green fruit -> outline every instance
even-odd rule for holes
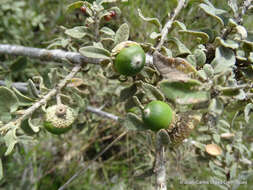
[[[116,56],[114,63],[114,66],[117,72],[123,75],[128,76],[133,76],[140,72],[143,68],[145,63],[145,53],[141,46],[135,44],[128,47],[126,47],[120,50],[120,51]]]
[[[46,130],[54,134],[61,134],[66,132],[71,129],[71,125],[72,125],[75,119],[73,111],[70,107],[63,105],[55,105],[50,107],[46,110],[46,112],[44,126]]]
[[[173,115],[173,112],[171,108],[167,103],[160,101],[159,101],[156,100],[151,102],[147,105],[146,105],[143,111],[143,120],[145,125],[150,129],[154,131],[157,131],[161,129],[165,129],[168,128],[171,123]]]

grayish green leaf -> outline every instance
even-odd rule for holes
[[[250,119],[250,112],[253,112],[253,104],[252,103],[248,103],[245,107],[244,112],[244,117],[246,122],[249,123]]]
[[[87,47],[83,47],[79,49],[79,51],[82,55],[90,58],[105,59],[110,59],[110,52],[107,50],[103,48],[100,48],[92,46],[85,46]]]
[[[15,145],[18,141],[17,142],[16,131],[16,127],[15,129],[13,125],[13,129],[9,130],[4,137],[4,140],[7,147],[7,151],[5,152],[5,156],[9,155],[12,151]]]
[[[218,21],[219,21],[220,24],[224,25],[223,18],[222,20],[222,15],[224,15],[227,11],[220,9],[215,8],[213,5],[212,6],[210,2],[208,5],[203,3],[202,2],[199,6],[205,13],[213,17],[214,18]]]
[[[184,82],[176,81],[172,81],[164,80],[159,83],[161,90],[166,97],[176,103],[181,104],[193,104],[207,101],[208,100],[210,95],[209,94],[208,92],[201,91],[197,91],[199,90],[193,88],[194,86],[199,85],[195,80],[191,79],[189,80]]]
[[[129,27],[127,23],[125,23],[121,25],[117,31],[115,37],[115,41],[114,45],[116,45],[124,41],[127,41],[129,37]]]
[[[15,112],[18,108],[19,104],[18,99],[14,92],[7,88],[2,86],[1,88],[0,86],[0,115],[5,112]]]
[[[81,39],[86,36],[87,32],[86,34],[87,31],[87,27],[83,26],[79,26],[69,29],[65,30],[65,34],[73,38],[80,39]]]
[[[154,18],[144,17],[140,9],[138,9],[138,13],[142,20],[143,19],[145,21],[149,22],[157,26],[159,29],[160,31],[162,28],[162,26],[160,22],[157,18]]]
[[[123,127],[124,127],[129,130],[145,130],[145,126],[141,119],[135,114],[131,113],[128,113],[126,117],[123,121],[122,123]]]
[[[215,57],[211,64],[213,66],[215,74],[228,71],[229,70],[235,65],[235,61],[236,61],[234,53],[231,49],[220,46],[221,47],[216,48]]]
[[[179,52],[178,52],[177,56],[180,55],[191,54],[191,52],[179,39],[174,37],[170,37],[169,39],[168,37],[168,42],[173,42],[177,47]]]

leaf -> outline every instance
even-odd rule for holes
[[[109,36],[114,36],[115,34],[115,32],[111,29],[107,27],[102,27],[100,30],[100,32]]]
[[[187,29],[184,23],[181,22],[176,20],[177,21],[174,21],[172,25],[173,27],[177,26],[182,30],[187,30]]]
[[[18,99],[14,92],[7,88],[2,86],[1,88],[0,86],[0,115],[5,112],[11,112],[11,113],[16,111],[18,109],[19,105]]]
[[[83,26],[79,26],[69,29],[65,30],[65,34],[73,38],[80,39],[81,39],[87,35],[87,27]]]
[[[129,27],[127,23],[125,23],[121,25],[117,31],[115,37],[115,41],[114,45],[116,45],[124,41],[127,41],[129,37]]]
[[[229,6],[232,10],[234,14],[237,14],[238,12],[237,0],[229,0],[228,3]]]
[[[103,59],[110,59],[110,52],[107,50],[103,48],[100,48],[92,46],[85,46],[87,47],[83,47],[79,49],[80,54],[81,54],[86,57],[92,58]]]
[[[208,92],[200,91],[199,91],[193,87],[199,85],[199,82],[195,80],[191,79],[190,79],[186,81],[174,81],[164,80],[159,83],[159,85],[161,88],[161,90],[166,97],[172,101],[179,104],[194,104],[204,102],[208,100],[210,96]]]
[[[159,20],[159,19],[156,18],[144,17],[140,9],[138,9],[138,13],[142,20],[143,19],[145,21],[146,21],[155,25],[159,28],[160,31],[162,28],[162,26]]]
[[[131,113],[127,113],[127,115],[125,119],[121,122],[119,123],[122,123],[123,127],[124,127],[129,130],[144,130],[146,129],[144,124],[140,118],[135,114]]]
[[[179,53],[175,56],[184,55],[191,54],[191,52],[178,38],[170,37],[169,39],[168,37],[168,42],[172,42],[177,46]]]
[[[213,134],[213,138],[216,143],[220,143],[220,135],[216,134]]]
[[[14,129],[9,130],[4,137],[4,140],[7,147],[7,150],[4,155],[6,156],[10,154],[12,151],[15,145],[18,141],[17,142],[16,131],[17,128],[12,128]]]
[[[84,1],[78,1],[73,3],[69,5],[68,4],[67,11],[68,13],[76,9],[77,9],[81,8],[84,4]]]
[[[24,95],[15,88],[12,88],[12,89],[17,97],[18,98],[19,106],[27,106],[34,105],[32,104],[36,101],[35,100],[31,98]]]
[[[194,56],[196,60],[197,65],[201,67],[202,66],[205,64],[206,60],[206,55],[204,51],[200,49],[196,49],[194,52]]]
[[[158,88],[150,84],[143,82],[141,84],[143,88],[144,91],[146,91],[146,94],[152,94],[155,98],[155,99],[159,100],[164,101],[165,99],[164,95],[162,94]]]
[[[195,73],[197,72],[195,68],[189,63],[184,59],[180,58],[170,58],[165,56],[158,52],[155,52],[153,55],[153,62],[158,70],[164,78],[168,78],[171,80],[175,79],[176,80],[188,80],[189,77],[186,74],[193,72]]]
[[[40,96],[39,92],[36,86],[32,80],[30,79],[29,78],[27,87],[28,93],[29,95],[35,98],[39,98]]]
[[[153,32],[152,32],[149,37],[154,40],[161,37],[161,33]]]
[[[206,33],[201,31],[189,30],[179,30],[179,33],[183,33],[192,35],[198,38],[201,38],[201,41],[199,41],[203,44],[206,44],[209,40],[209,35]]]
[[[135,84],[132,85],[121,90],[120,95],[120,101],[124,101],[129,98],[133,96],[135,96],[133,95],[137,92],[137,88]]]
[[[235,61],[236,61],[234,52],[231,49],[220,46],[221,47],[216,48],[215,55],[215,57],[211,63],[214,69],[214,72],[215,74],[228,71],[229,70],[235,65]]]
[[[202,136],[198,136],[196,140],[199,141],[210,141],[212,139],[210,135],[200,135]]]
[[[25,69],[27,64],[27,58],[25,57],[21,57],[23,56],[19,57],[11,64],[10,69],[12,72],[19,72]]]
[[[236,49],[240,48],[239,47],[239,45],[236,41],[228,39],[226,40],[224,40],[219,37],[218,36],[215,40],[215,43],[219,45],[221,45],[227,48]]]
[[[208,111],[217,115],[221,115],[222,114],[224,109],[224,105],[223,105],[222,101],[217,98],[215,98],[217,99],[213,98],[210,103],[208,109]]]
[[[246,123],[249,123],[250,119],[250,113],[253,112],[253,104],[252,103],[248,103],[245,107],[244,112],[244,116]]]
[[[237,167],[237,163],[236,162],[234,163],[233,164],[230,168],[230,179],[232,179],[232,180],[236,178],[236,175],[237,171],[236,173]]]
[[[203,3],[202,2],[199,6],[205,13],[211,16],[217,20],[218,22],[224,26],[224,23],[223,18],[222,20],[224,14],[228,12],[227,11],[220,9],[215,8],[210,2],[208,5]]]
[[[113,11],[115,11],[116,12],[116,16],[120,16],[121,14],[121,10],[117,7],[112,7],[108,10]]]

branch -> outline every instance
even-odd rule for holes
[[[79,53],[73,52],[69,52],[58,49],[54,50],[50,50],[23,46],[6,44],[0,44],[0,54],[4,54],[20,56],[27,56],[27,57],[39,59],[47,61],[63,62],[70,61],[71,63],[78,64],[86,63],[93,64],[97,64],[101,63],[104,59],[99,59],[91,58],[83,56]],[[153,61],[153,59],[152,55],[148,54],[146,54],[146,65],[152,65]]]
[[[58,49],[54,50],[50,50],[37,48],[20,46],[18,45],[0,44],[0,54],[5,54],[21,56],[26,56],[47,61],[64,62],[69,61],[72,63],[77,64],[88,63],[92,64],[96,64],[100,63],[103,59],[98,59],[86,57],[81,55],[80,53],[72,52],[68,52],[61,50]]]
[[[67,83],[70,79],[74,77],[77,72],[81,69],[81,65],[76,65],[72,70],[59,84],[40,100],[35,103],[30,107],[26,110],[24,111],[23,115],[18,118],[12,122],[11,123],[15,124],[13,125],[18,125],[25,119],[29,116],[35,111],[43,105],[47,103],[52,97],[56,95],[56,93],[60,91]],[[0,128],[4,130],[7,129],[8,129],[10,123],[8,123],[2,127]]]
[[[168,32],[170,31],[172,27],[172,23],[173,23],[175,19],[178,15],[184,6],[185,2],[185,0],[179,0],[178,4],[176,8],[172,13],[169,20],[167,22],[162,30],[161,35],[162,35],[159,43],[156,48],[159,51],[164,43],[167,37]]]
[[[87,106],[86,110],[90,112],[94,113],[103,117],[106,117],[113,120],[118,121],[119,117],[118,119],[118,116],[116,116],[110,113],[105,112],[100,109],[89,106]]]
[[[156,144],[156,154],[155,161],[154,172],[156,175],[156,190],[167,190],[166,177],[166,170],[165,163],[166,165],[165,152],[165,147],[161,141],[160,136],[159,138],[159,133],[157,133]]]
[[[107,146],[98,154],[90,161],[93,162],[95,161],[102,155],[117,142],[128,133],[126,131],[122,133]],[[91,165],[90,163],[89,165],[83,166],[82,169],[81,169],[72,176],[66,183],[61,186],[58,190],[63,190],[74,180],[88,169]]]
[[[119,117],[110,113],[103,111],[101,109],[90,106],[87,106],[86,110],[93,113],[98,115],[104,117],[117,121],[118,121]],[[13,84],[10,86],[12,86],[18,90],[25,93],[26,92],[28,91],[27,87],[27,83],[19,82],[15,83],[11,83]],[[1,80],[0,81],[0,86],[6,86],[5,82]]]

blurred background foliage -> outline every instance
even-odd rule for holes
[[[67,134],[60,136],[55,136],[46,132],[38,133],[35,144],[18,145],[15,152],[11,155],[6,157],[3,156],[4,149],[1,145],[1,153],[4,169],[4,177],[0,182],[0,190],[23,189],[36,189],[41,190],[48,189],[53,190],[57,189],[77,171],[81,166],[90,164],[90,161],[105,147],[125,130],[116,123],[86,112],[83,116],[87,119],[84,125],[79,126]],[[221,180],[229,179],[226,173],[233,162],[238,162],[241,158],[246,164],[240,164],[235,175],[247,180],[248,185],[242,185],[237,189],[244,190],[250,190],[253,185],[252,165],[253,139],[252,117],[248,124],[243,123],[243,114],[233,119],[236,109],[231,106],[231,110],[235,109],[234,113],[225,113],[222,117],[226,123],[220,123],[221,128],[215,128],[207,131],[204,125],[199,127],[194,133],[190,139],[205,143],[215,139],[216,143],[222,144],[222,148],[238,152],[238,156],[229,160],[230,156],[224,155],[225,163],[221,159],[219,164],[224,171],[212,167],[213,158],[208,156],[200,149],[189,143],[184,143],[175,153],[168,152],[168,188],[173,189],[187,190],[200,189],[206,190],[217,189],[215,185],[182,185],[180,180],[209,180],[209,176],[214,176],[214,170],[217,170],[216,175]],[[45,48],[60,36],[64,35],[64,31],[61,26],[68,28],[84,25],[85,17],[79,10],[66,15],[66,7],[74,0],[2,0],[0,6],[0,43],[17,44],[34,47]],[[111,148],[82,175],[67,188],[73,190],[87,190],[94,189],[101,190],[142,189],[149,190],[153,189],[154,179],[149,177],[137,179],[133,176],[146,171],[152,167],[154,159],[154,135],[150,132],[137,132],[131,131]],[[114,4],[122,10],[122,15],[116,19],[109,22],[104,22],[105,26],[109,26],[116,31],[119,25],[125,22],[130,25],[130,39],[139,42],[155,42],[148,36],[158,28],[142,20],[138,15],[137,8],[141,9],[143,15],[149,17],[157,17],[164,24],[167,19],[167,13],[172,11],[176,4],[176,0],[165,1],[161,0],[129,0],[129,2]],[[97,66],[91,66],[87,81],[93,81],[85,87],[90,89],[89,99],[90,104],[98,107],[103,106],[106,111],[119,115],[124,115],[123,104],[118,102],[120,90],[124,87],[116,81],[111,81],[103,77],[101,68]],[[1,75],[0,80],[5,80],[6,75],[10,81],[24,82],[36,75],[44,76],[57,66],[53,63],[48,63],[46,67],[43,62],[27,58],[25,70],[20,71],[8,66],[15,64],[16,59],[2,54],[0,60]],[[177,19],[182,22],[190,29],[211,28],[218,32],[222,31],[219,24],[194,5],[198,1],[191,1]],[[220,131],[222,127],[229,128],[232,123],[233,129],[236,136],[234,141],[220,140],[217,134],[225,131]],[[244,27],[249,31],[253,31],[252,15],[244,15]],[[180,34],[180,38],[189,49],[193,49],[195,45],[192,39]],[[214,6],[231,12],[225,1],[211,0]],[[179,37],[177,31],[173,31],[171,35]],[[248,158],[252,164],[246,163]],[[226,189],[222,184],[219,188]],[[4,70],[7,66],[12,69]],[[1,74],[7,72],[9,75]],[[232,122],[227,124],[226,120]],[[242,156],[246,154],[247,159]]]

